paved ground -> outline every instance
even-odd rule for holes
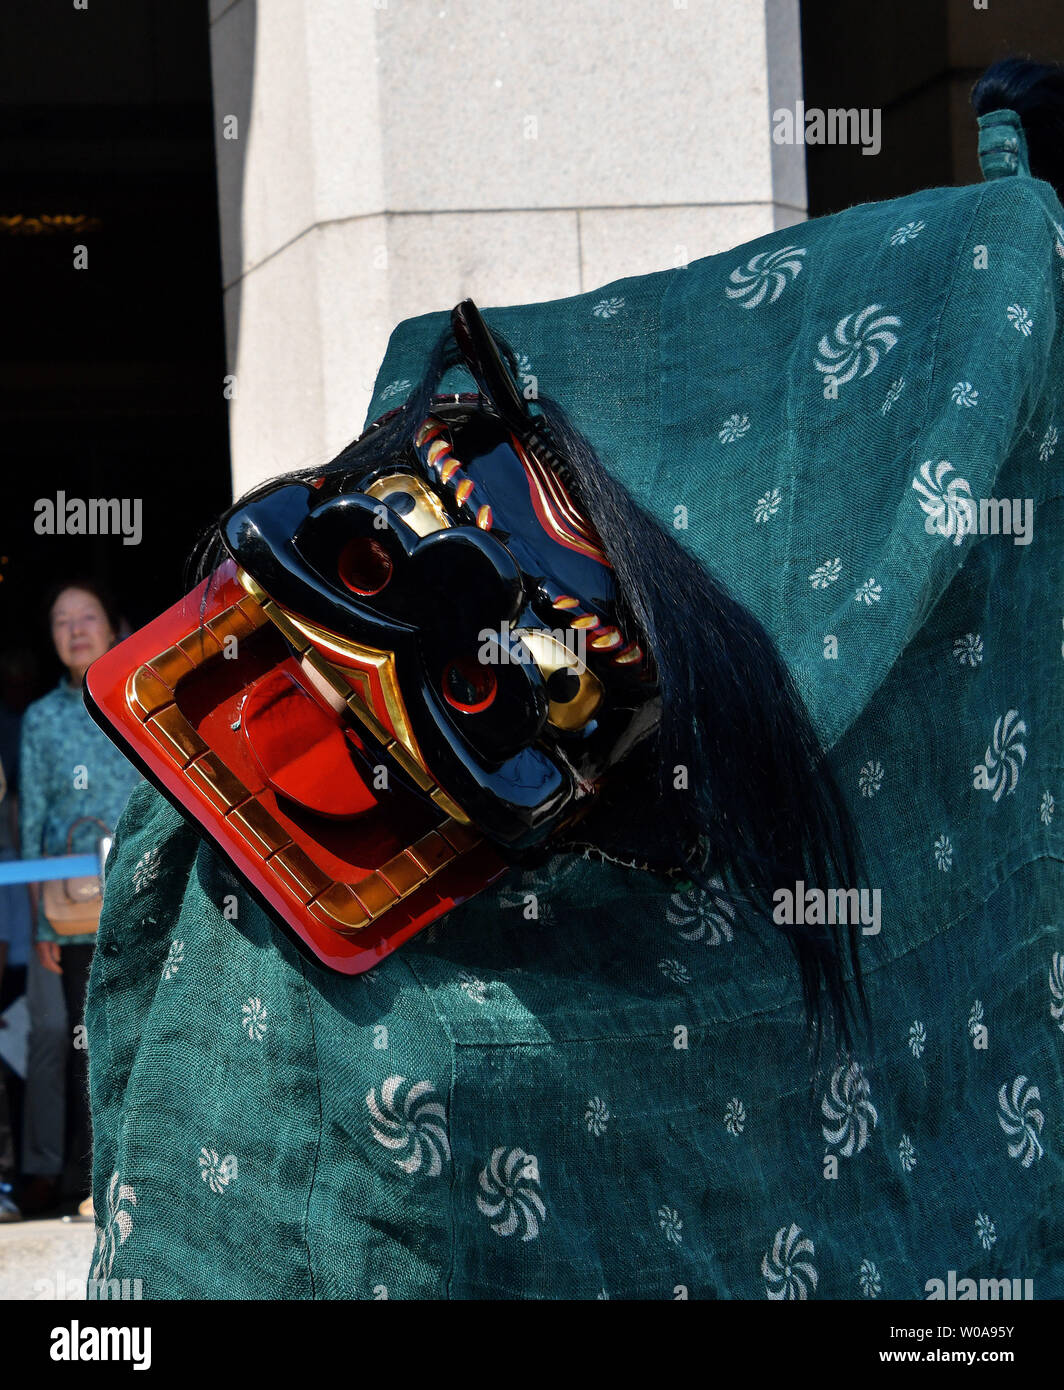
[[[63,1222],[60,1218],[0,1224],[0,1300],[21,1299],[83,1299],[95,1234],[92,1222]]]

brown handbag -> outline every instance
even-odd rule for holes
[[[43,912],[49,924],[58,936],[84,935],[96,932],[101,911],[103,894],[101,878],[97,873],[73,878],[49,880],[44,883]],[[100,827],[105,837],[112,835],[110,829],[97,817],[80,817],[71,824],[67,837],[66,854],[73,853],[73,835],[78,826],[84,823],[93,823]]]

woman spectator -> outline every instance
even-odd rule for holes
[[[104,832],[111,832],[138,777],[133,767],[92,721],[82,699],[82,681],[88,666],[115,643],[120,622],[108,594],[95,582],[78,580],[56,590],[47,610],[55,650],[66,671],[54,690],[27,708],[22,727],[20,770],[20,839],[23,858],[93,851]],[[66,1189],[80,1201],[80,1215],[91,1215],[91,1129],[87,1091],[87,1060],[82,1023],[84,1000],[95,940],[95,923],[77,934],[60,935],[49,921],[41,885],[31,885],[37,956],[44,969],[61,976],[68,1017],[66,1109]]]

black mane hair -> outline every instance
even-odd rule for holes
[[[771,918],[773,893],[802,881],[815,887],[857,887],[863,868],[857,835],[846,805],[791,674],[764,627],[678,539],[630,496],[553,399],[539,398],[553,444],[577,480],[580,504],[603,540],[614,571],[625,628],[639,632],[652,656],[661,699],[659,736],[628,761],[615,801],[643,806],[643,816],[619,818],[609,803],[575,828],[611,856],[631,855],[661,869],[669,861],[704,892],[714,877],[723,876],[728,893]],[[854,926],[845,930],[845,952],[832,928],[806,924],[781,928],[798,965],[807,1021],[818,1048],[824,1025],[824,996],[839,1047],[851,1047],[855,1026],[868,1023]],[[845,968],[848,955],[857,1000],[850,997]],[[675,787],[677,769],[686,770],[686,787]]]
[[[629,495],[555,401],[541,395],[532,424],[562,461],[561,476],[602,539],[616,576],[621,614],[652,660],[661,700],[661,727],[622,763],[606,797],[554,847],[585,850],[688,880],[699,889],[748,903],[771,920],[773,893],[801,882],[824,889],[858,887],[862,859],[849,813],[793,679],[766,630],[680,542]],[[833,1052],[848,1052],[869,1023],[857,952],[857,928],[805,925],[780,927],[797,962],[811,1054],[817,1067],[825,1040],[834,1040]],[[384,416],[328,463],[297,471],[255,487],[235,507],[290,481],[309,481],[338,474],[363,476],[410,446],[445,372],[460,359],[450,327],[441,334],[429,357],[423,378],[402,406]],[[225,516],[199,557],[199,577],[209,574],[224,554],[219,539]],[[493,332],[495,343],[516,378],[516,359],[507,342]],[[675,769],[686,768],[687,789],[675,788]]]
[[[1059,195],[1064,199],[1064,66],[1037,62],[1015,56],[997,62],[987,69],[972,89],[971,103],[976,115],[983,115],[995,110],[1010,109],[1020,117],[1028,147],[1031,174],[1051,184]]]

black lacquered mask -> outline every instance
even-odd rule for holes
[[[297,651],[325,699],[335,699],[335,684],[321,675],[338,672],[357,695],[347,708],[379,742],[382,761],[420,794],[501,846],[525,850],[583,815],[614,765],[656,727],[659,709],[651,666],[635,634],[624,629],[611,565],[543,421],[531,413],[478,311],[468,300],[452,314],[453,339],[480,389],[474,394],[432,398],[430,410],[395,453],[352,448],[350,470],[333,467],[320,479],[261,489],[226,516],[221,536],[247,590],[295,638]]]
[[[521,864],[558,851],[582,851],[720,891],[723,872],[763,911],[780,884],[854,882],[853,830],[797,691],[768,634],[658,519],[636,504],[553,400],[530,405],[516,387],[513,355],[467,300],[456,308],[413,394],[324,467],[261,485],[221,518],[202,582],[177,604],[96,662],[86,677],[90,709],[157,785],[207,833],[267,909],[328,967],[356,974]],[[835,999],[843,998],[839,951],[831,933],[811,929],[791,935],[810,1008],[821,978]],[[479,389],[468,394],[434,395],[451,365],[464,365]]]

